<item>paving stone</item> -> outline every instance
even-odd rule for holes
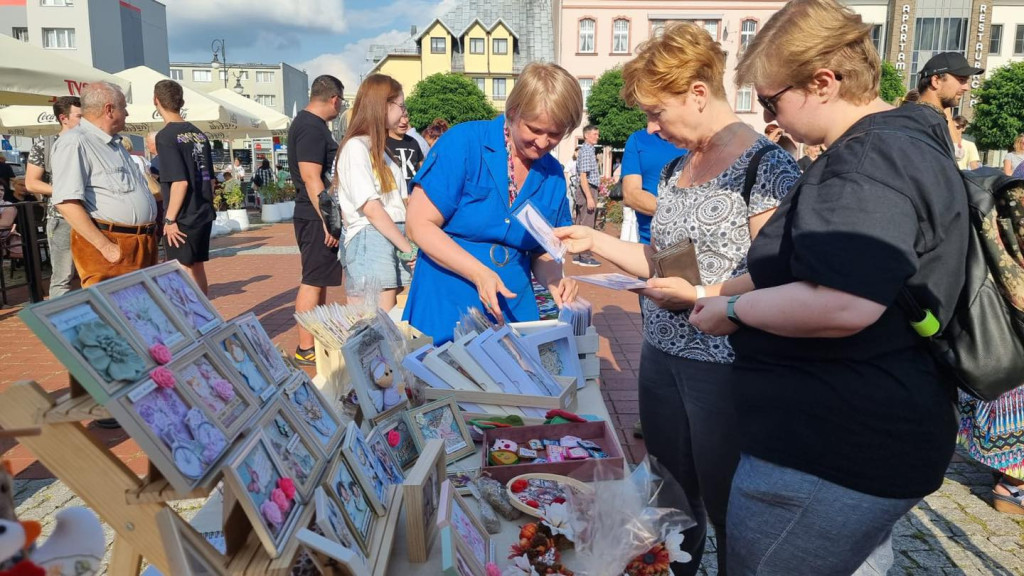
[[[930,551],[911,551],[906,553],[922,568],[928,570],[943,569],[952,567],[951,561],[948,556],[940,552]]]

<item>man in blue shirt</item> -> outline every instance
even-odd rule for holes
[[[687,153],[685,149],[678,148],[666,141],[656,134],[650,134],[644,128],[631,134],[626,143],[622,163],[622,187],[624,204],[636,211],[639,243],[650,244],[650,224],[657,205],[657,195],[659,180],[664,166],[676,158]]]

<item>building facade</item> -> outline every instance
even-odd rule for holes
[[[21,39],[35,46],[56,51],[90,66],[112,73],[137,66],[144,65],[166,75],[169,70],[168,41],[165,5],[155,0],[5,0],[0,3],[0,33]]]
[[[232,64],[214,69],[210,62],[198,63],[175,62],[170,64],[170,77],[183,85],[200,92],[209,92],[225,88],[233,89],[246,97],[286,115],[290,117],[296,112],[306,107],[309,101],[309,81],[307,73],[286,63],[272,64]]]

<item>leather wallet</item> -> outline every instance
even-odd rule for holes
[[[702,285],[695,247],[689,239],[685,239],[673,245],[658,251],[651,256],[653,267],[658,277],[680,277],[695,285]]]

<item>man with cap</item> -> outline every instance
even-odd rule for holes
[[[952,118],[951,109],[958,105],[964,93],[968,91],[971,76],[985,73],[983,69],[972,67],[963,55],[955,52],[944,52],[936,55],[926,62],[920,73],[918,88],[920,94],[919,103],[929,106],[945,116],[950,130],[950,151],[954,151],[952,133],[957,128]]]

